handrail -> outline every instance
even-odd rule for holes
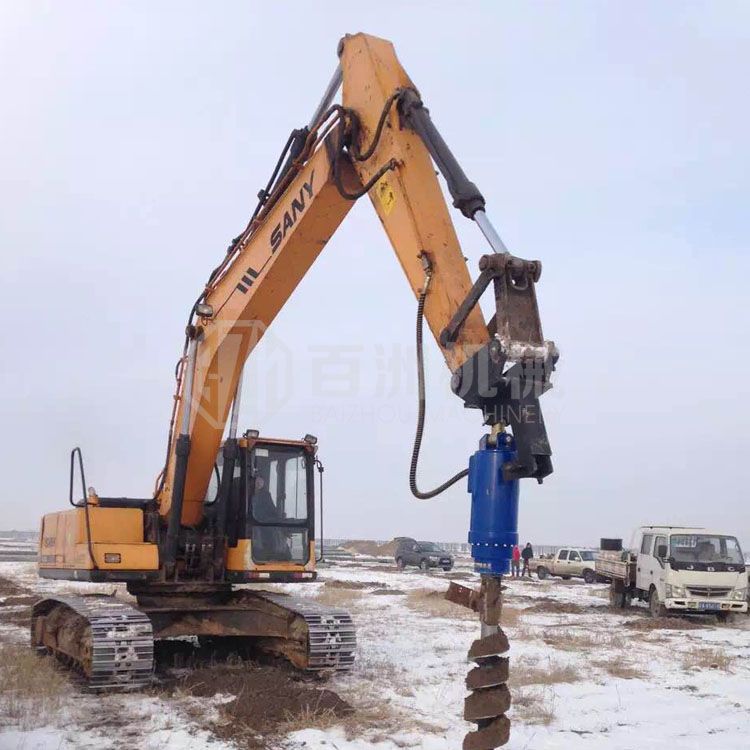
[[[70,462],[69,501],[72,506],[76,508],[84,508],[87,539],[87,546],[91,563],[94,570],[98,569],[93,550],[89,505],[86,486],[85,474],[81,448],[77,446],[71,451]],[[82,500],[77,503],[73,499],[75,462],[76,453],[77,455],[82,487]]]
[[[324,467],[321,461],[316,456],[315,461],[315,465],[319,473],[320,499],[320,556],[316,558],[316,564],[324,560],[324,545],[323,522],[323,477]]]

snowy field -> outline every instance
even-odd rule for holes
[[[144,695],[111,695],[100,698],[82,693],[65,674],[52,674],[59,684],[43,701],[17,696],[7,674],[0,688],[0,750],[56,750],[76,748],[179,750],[253,748],[296,750],[392,750],[399,748],[458,750],[468,726],[462,719],[467,650],[479,631],[476,615],[441,599],[451,577],[469,586],[478,581],[468,568],[459,567],[452,573],[398,572],[393,566],[355,560],[320,569],[320,581],[286,588],[351,610],[358,632],[357,662],[351,672],[318,683],[351,704],[355,711],[344,718],[313,712],[289,718],[281,735],[233,738],[222,710],[232,694],[197,697],[188,691],[167,692],[156,687]],[[740,750],[750,747],[750,619],[745,617],[721,626],[711,619],[651,621],[643,607],[614,611],[608,607],[606,586],[572,581],[508,580],[504,620],[511,643],[512,750],[636,750],[644,747],[677,750]],[[37,580],[33,563],[0,563],[0,576],[27,592],[113,590],[113,586],[91,586]],[[0,639],[6,649],[26,641],[28,633],[21,619],[13,617],[24,597],[0,595]]]

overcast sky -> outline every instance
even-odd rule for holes
[[[538,292],[545,334],[562,352],[554,389],[543,400],[556,471],[542,486],[523,482],[520,525],[523,542],[591,544],[603,536],[626,536],[640,523],[707,525],[738,536],[750,548],[748,299],[750,6],[746,3],[527,3],[39,2],[3,0],[0,7],[0,241],[2,253],[2,460],[4,483],[0,528],[36,528],[40,515],[67,505],[69,450],[81,445],[90,482],[104,495],[148,496],[162,462],[177,359],[188,309],[231,238],[242,228],[290,130],[307,122],[337,62],[336,43],[345,32],[364,31],[391,39],[452,149],[487,198],[489,214],[512,252],[545,264]],[[461,484],[433,502],[412,500],[406,480],[416,413],[413,343],[415,301],[366,198],[351,213],[256,350],[247,377],[241,424],[275,437],[318,434],[326,481],[326,534],[385,539],[397,534],[463,542],[468,529],[469,497]],[[420,481],[430,487],[466,464],[482,433],[478,412],[466,411],[449,390],[449,374],[430,339],[427,424]],[[453,212],[472,274],[485,247],[477,227]]]

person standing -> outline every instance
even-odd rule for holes
[[[512,550],[512,558],[511,563],[512,577],[516,578],[520,576],[520,568],[521,552],[519,546],[515,544]]]
[[[523,560],[523,568],[521,573],[521,577],[528,573],[529,577],[531,577],[530,564],[531,559],[533,559],[533,549],[531,543],[527,543],[522,552],[521,551],[521,556]]]

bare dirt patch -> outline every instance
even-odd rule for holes
[[[304,680],[292,671],[279,667],[244,663],[238,666],[226,665],[197,669],[173,681],[166,689],[172,692],[203,698],[218,696],[235,696],[216,706],[221,719],[210,728],[214,733],[223,739],[234,741],[247,748],[277,748],[279,735],[300,729],[313,727],[325,729],[352,715],[355,710],[333,691],[320,687],[310,680]]]

